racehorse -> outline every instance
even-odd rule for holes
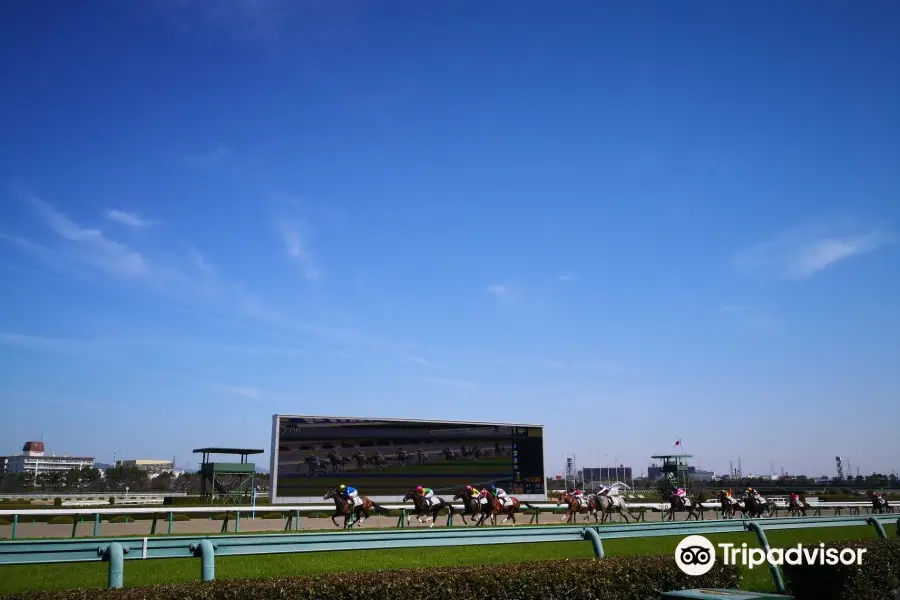
[[[705,512],[706,508],[702,505],[706,501],[706,497],[704,493],[700,493],[698,496],[689,498],[689,504],[687,520],[693,519],[698,520],[705,519]]]
[[[881,514],[893,512],[887,500],[884,496],[872,492],[870,497],[872,502],[872,514]]]
[[[681,497],[672,492],[668,495],[663,497],[663,500],[669,503],[670,507],[668,511],[664,511],[664,520],[673,521],[675,513],[687,510],[687,507],[690,500],[687,496]],[[686,518],[690,518],[691,514],[690,512]]]
[[[448,516],[452,516],[454,512],[452,504],[448,503],[442,498],[434,496],[429,505],[429,500],[420,495],[416,490],[409,490],[401,502],[406,502],[411,499],[415,506],[415,514],[419,523],[424,523],[428,521],[432,522],[430,526],[433,527],[438,515],[441,510],[447,509]],[[424,520],[422,517],[428,513],[432,514]]]
[[[511,518],[514,526],[516,523],[515,513],[519,511],[521,506],[519,500],[512,496],[508,496],[508,503],[505,505],[492,493],[488,490],[483,490],[482,495],[489,501],[482,509],[482,515],[476,525],[482,525],[487,517],[491,517],[493,523],[496,523],[495,515],[504,514],[507,515],[502,524]],[[526,502],[526,506],[531,507]]]
[[[595,520],[595,523],[599,522],[598,513],[598,504],[596,496],[591,494],[580,500],[572,494],[564,493],[557,500],[557,507],[564,503],[568,504],[568,510],[561,520],[570,523],[575,519],[577,514],[586,513],[588,517],[593,516]]]
[[[787,511],[787,516],[801,516],[805,517],[806,515],[807,505],[799,495],[797,499],[791,497],[788,504]]]
[[[770,503],[764,498],[760,496],[752,496],[746,495],[744,498],[744,513],[747,514],[752,518],[768,517],[771,513],[772,507]]]
[[[486,498],[478,497],[472,497],[467,489],[463,488],[458,490],[453,498],[453,501],[462,500],[465,509],[460,515],[464,524],[468,525],[465,516],[470,515],[473,519],[473,524],[481,516],[483,507],[487,504]],[[493,514],[493,524],[496,524],[496,518]]]
[[[618,512],[625,519],[626,523],[630,523],[630,519],[639,520],[630,511],[623,497],[619,496],[599,495],[592,494],[596,500],[598,513],[602,514],[601,523],[605,523],[611,516],[614,512]]]
[[[374,510],[378,514],[389,514],[388,510],[376,504],[367,497],[357,497],[355,502],[344,500],[337,489],[332,489],[326,493],[323,499],[334,499],[336,512],[331,517],[335,525],[339,526],[336,520],[337,516],[344,516],[344,528],[348,529],[362,524],[365,519],[370,517],[370,511]],[[354,519],[354,523],[350,523],[351,515]]]
[[[739,510],[743,515],[745,509],[742,503],[738,500],[732,497],[729,497],[724,490],[719,490],[716,495],[721,507],[722,518],[726,519],[733,518]]]

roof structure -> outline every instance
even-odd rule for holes
[[[232,448],[211,447],[207,448],[194,449],[192,453],[217,454],[232,454],[243,455],[260,454],[266,451],[262,449],[246,449]]]
[[[653,459],[659,459],[680,458],[693,458],[693,455],[681,454],[673,454],[671,455],[655,455],[650,457]]]

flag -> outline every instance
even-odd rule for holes
[[[679,439],[674,442],[674,447],[677,447],[681,445],[681,439]]]

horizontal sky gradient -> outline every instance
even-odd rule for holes
[[[561,471],[566,452],[588,467],[617,459],[640,470],[679,437],[700,466],[724,472],[740,458],[745,473],[777,470],[833,475],[835,454],[863,473],[900,469],[900,316],[900,35],[900,4],[893,2],[626,2],[272,0],[109,2],[3,2],[0,13],[0,453],[17,453],[25,440],[43,437],[49,452],[197,462],[189,451],[204,444],[268,448],[273,412],[544,423],[548,474]]]

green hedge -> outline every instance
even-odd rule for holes
[[[849,549],[865,549],[861,566],[807,564],[801,565],[783,565],[783,570],[789,592],[798,600],[894,600],[896,591],[900,583],[900,540],[888,538],[860,541],[837,542],[826,544],[825,548],[838,550]]]
[[[75,520],[71,517],[67,516],[56,516],[47,521],[50,524],[58,525],[59,524],[73,524]]]
[[[11,521],[9,521],[3,518],[0,518],[0,526],[7,525],[11,525]]]
[[[183,600],[187,598],[194,600],[280,600],[287,599],[344,600],[355,597],[377,600],[445,600],[449,598],[467,599],[488,597],[494,600],[550,599],[641,600],[659,597],[656,592],[704,587],[735,589],[740,585],[740,568],[718,564],[705,576],[693,577],[683,574],[678,568],[673,557],[657,556],[622,556],[600,559],[560,560],[474,567],[442,567],[394,571],[333,573],[310,578],[289,578],[246,580],[218,580],[214,582],[164,585],[108,591],[100,589],[82,589],[25,594],[17,597],[35,600],[96,600],[102,598],[121,600]]]
[[[281,513],[271,512],[270,513],[266,513],[261,516],[262,519],[284,519],[285,517],[285,513]]]

